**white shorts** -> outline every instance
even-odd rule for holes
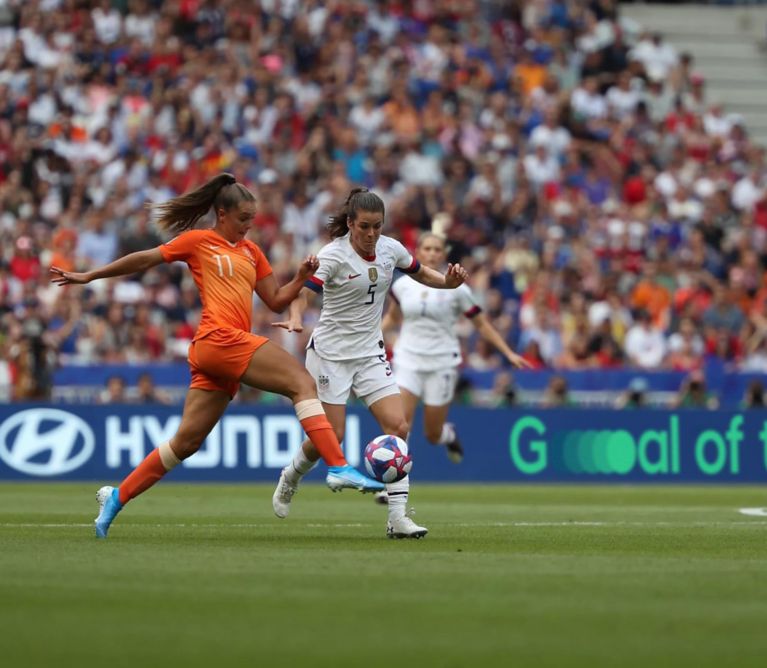
[[[351,391],[369,407],[377,401],[389,395],[399,394],[399,388],[394,378],[390,364],[384,355],[347,361],[332,361],[320,357],[313,348],[306,350],[306,367],[316,383],[319,399],[324,403],[340,405],[346,404]]]
[[[437,371],[419,371],[395,363],[395,377],[400,387],[422,399],[425,405],[434,406],[441,406],[449,404],[453,399],[458,377],[458,371],[456,367],[448,368]]]

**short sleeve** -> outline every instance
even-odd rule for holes
[[[395,276],[394,280],[390,288],[390,295],[398,305],[402,298],[402,294],[406,279],[400,274],[399,276]]]
[[[459,308],[465,317],[472,318],[479,314],[482,310],[472,292],[470,288],[465,283],[456,288],[456,293],[458,300]]]
[[[336,253],[329,244],[321,249],[318,255],[319,267],[313,276],[308,279],[304,284],[304,286],[318,293],[322,292],[324,284],[333,278],[337,271],[340,263]]]
[[[260,280],[272,274],[273,270],[270,263],[261,248],[256,243],[249,243],[248,245],[255,258],[256,268],[256,281]]]
[[[412,274],[417,272],[420,268],[420,264],[400,242],[392,239],[392,250],[395,260],[395,266],[403,272],[407,274]]]
[[[206,234],[207,230],[191,230],[182,233],[164,244],[158,247],[166,263],[178,261],[185,261],[192,257],[197,246],[201,240]]]

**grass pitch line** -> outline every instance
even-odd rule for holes
[[[741,514],[748,516],[767,517],[767,508],[761,507],[756,507],[752,508],[740,508],[738,512]]]
[[[449,526],[465,528],[535,528],[558,527],[694,527],[721,526],[744,526],[767,525],[767,521],[736,521],[699,521],[695,522],[647,521],[531,521],[442,523]],[[278,521],[267,523],[131,523],[124,526],[156,528],[235,528],[258,529],[282,526]],[[0,528],[27,528],[50,529],[73,528],[92,528],[94,523],[19,523],[8,522],[0,524]],[[311,523],[305,524],[293,523],[293,527],[320,528],[363,528],[371,525],[362,523]],[[738,512],[745,515],[757,517],[767,517],[767,508],[741,508]]]

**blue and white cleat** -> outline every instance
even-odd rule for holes
[[[118,489],[110,486],[106,486],[99,489],[96,496],[99,506],[99,514],[95,521],[95,532],[97,538],[107,538],[108,531],[112,522],[123,506],[120,502]]]
[[[364,493],[383,491],[385,487],[383,483],[377,481],[362,474],[350,465],[343,466],[333,466],[329,467],[326,479],[326,483],[331,490],[335,492],[347,488],[356,489]]]

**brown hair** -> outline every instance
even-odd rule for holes
[[[162,230],[177,233],[193,228],[199,220],[207,214],[211,208],[229,210],[242,201],[255,201],[255,197],[244,185],[237,183],[235,178],[232,174],[222,173],[195,190],[150,207],[159,213],[156,223]]]
[[[353,188],[339,212],[330,218],[330,223],[326,226],[332,239],[339,238],[348,233],[349,229],[348,224],[355,220],[359,211],[373,212],[385,214],[385,207],[383,202],[380,197],[370,191],[366,188]]]

